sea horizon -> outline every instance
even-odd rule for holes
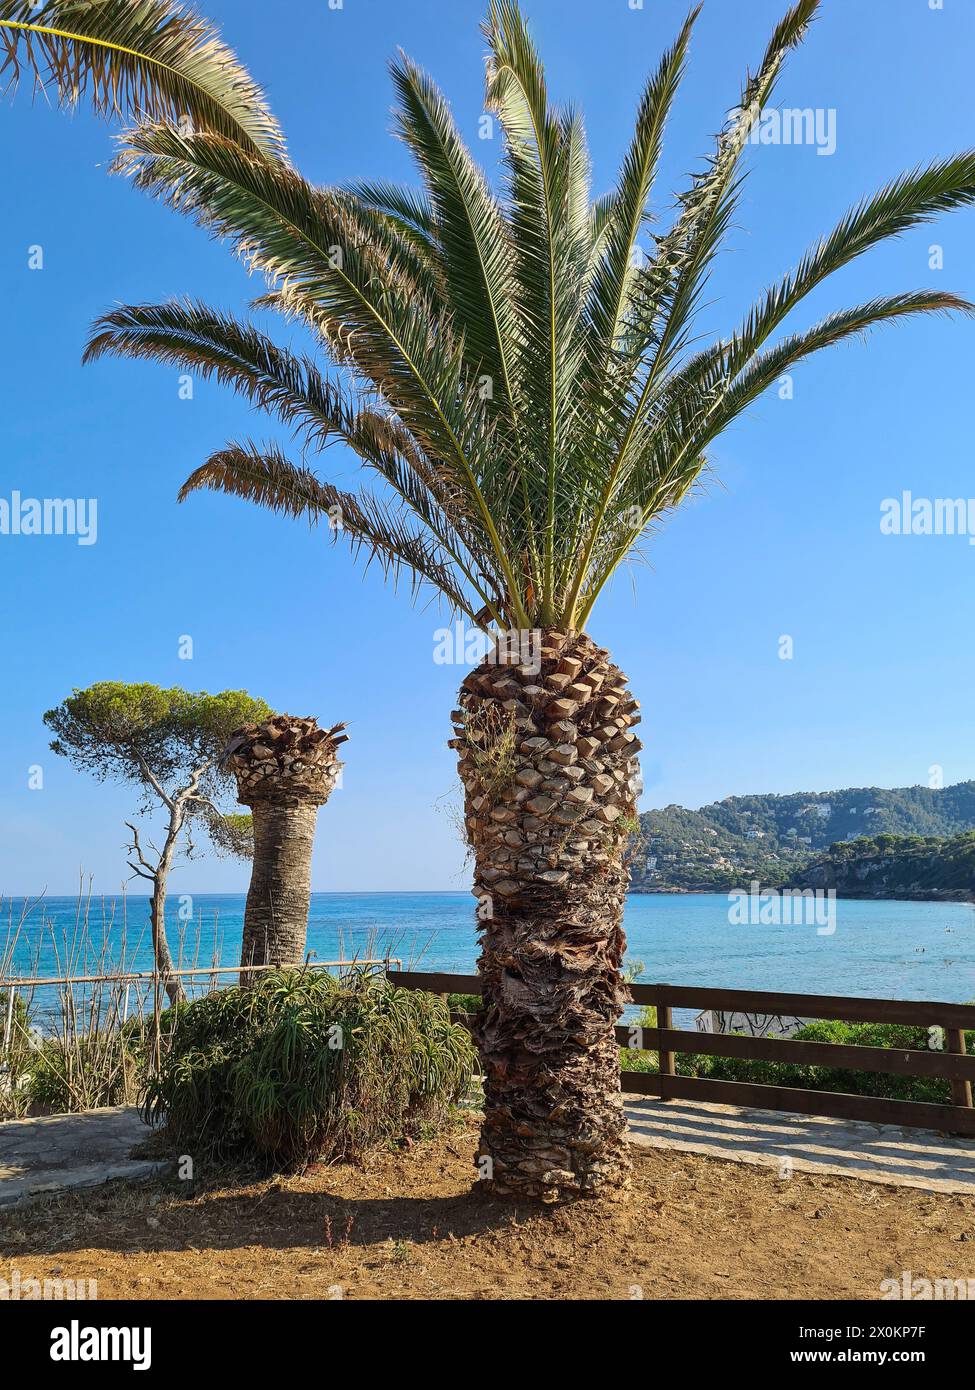
[[[975,1000],[975,915],[969,902],[837,899],[834,929],[826,932],[812,924],[733,924],[726,893],[663,894],[629,893],[624,914],[627,948],[624,965],[639,980],[683,985],[960,1002]],[[311,894],[306,950],[315,961],[388,956],[411,968],[473,974],[478,953],[476,903],[468,891],[318,890]],[[4,896],[0,923],[0,977],[21,971],[63,973],[66,959],[73,974],[92,968],[94,945],[69,949],[77,920],[78,894],[31,898]],[[238,962],[246,893],[173,894],[167,902],[167,928],[174,953],[185,967],[232,966]],[[117,964],[123,954],[128,969],[152,969],[146,895],[91,894],[88,914],[89,938]],[[9,944],[25,902],[32,905],[12,951]]]

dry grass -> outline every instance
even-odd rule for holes
[[[633,1191],[626,1201],[606,1206],[586,1203],[560,1210],[515,1207],[471,1193],[474,1129],[404,1151],[375,1153],[361,1166],[318,1167],[299,1177],[193,1187],[177,1182],[140,1188],[111,1187],[0,1216],[0,1277],[13,1265],[26,1277],[97,1278],[100,1298],[235,1298],[481,1299],[880,1298],[880,1281],[908,1269],[930,1277],[975,1278],[975,1199],[802,1174],[781,1182],[774,1172],[696,1155],[651,1150],[636,1153]]]

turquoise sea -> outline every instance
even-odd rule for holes
[[[837,901],[835,933],[821,936],[814,925],[731,925],[725,894],[629,896],[626,907],[627,963],[640,965],[639,979],[655,982],[960,1002],[975,1000],[975,909],[966,904],[944,903]],[[407,968],[472,973],[477,955],[473,897],[457,893],[315,893],[312,898],[307,948],[321,961],[375,954],[399,957]],[[7,976],[38,962],[42,974],[60,974],[68,962],[72,973],[96,968],[98,953],[69,948],[78,934],[76,898],[47,898],[24,913],[24,899],[4,900],[0,917],[0,967],[7,956]],[[174,946],[181,932],[184,965],[233,964],[239,957],[244,895],[195,895],[181,904],[193,921],[178,921],[179,897],[171,897],[169,934]],[[87,931],[118,961],[122,942],[122,900],[91,897]],[[126,964],[129,969],[150,969],[146,898],[128,897],[125,906]]]

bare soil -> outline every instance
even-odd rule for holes
[[[0,1276],[98,1280],[98,1298],[233,1299],[276,1298],[479,1299],[879,1298],[881,1281],[911,1270],[915,1276],[975,1278],[975,1199],[799,1173],[783,1181],[774,1170],[670,1151],[635,1150],[633,1187],[626,1198],[610,1204],[583,1202],[562,1209],[513,1206],[472,1191],[474,1129],[410,1148],[373,1154],[363,1166],[320,1166],[299,1176],[201,1186],[175,1180],[139,1187],[112,1186],[14,1209],[0,1217]]]

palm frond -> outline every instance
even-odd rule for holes
[[[428,244],[434,234],[436,225],[434,213],[427,200],[410,187],[382,181],[354,180],[345,185],[345,190],[360,203],[394,218],[404,227],[422,236]]]
[[[405,57],[390,65],[398,102],[395,114],[397,132],[413,153],[421,169],[435,216],[435,234],[442,253],[451,314],[476,374],[487,373],[497,384],[497,401],[516,415],[519,393],[516,375],[521,346],[512,294],[512,248],[504,219],[483,175],[461,139],[443,95],[424,72]]]
[[[614,522],[601,536],[603,549],[589,576],[578,619],[584,624],[603,587],[651,521],[676,507],[703,468],[706,449],[751,403],[795,366],[815,353],[853,337],[864,337],[871,328],[907,317],[935,312],[975,314],[975,305],[949,292],[918,291],[885,297],[831,315],[808,331],[791,335],[769,352],[759,355],[734,381],[727,380],[728,351],[702,353],[697,371],[692,367],[673,385],[659,412],[659,427],[654,446],[629,477],[619,497]]]
[[[774,29],[756,75],[745,78],[738,106],[720,132],[704,172],[696,176],[692,188],[679,198],[680,213],[672,230],[659,240],[653,260],[635,274],[616,370],[607,374],[598,407],[600,418],[615,416],[615,426],[597,435],[596,457],[602,456],[604,479],[565,600],[570,611],[578,600],[605,521],[628,468],[639,453],[640,437],[652,391],[686,346],[709,270],[733,215],[740,186],[739,164],[749,135],[773,91],[789,51],[803,40],[820,0],[800,0]]]
[[[821,0],[800,0],[774,29],[756,75],[745,78],[738,104],[716,139],[714,151],[704,171],[695,178],[692,188],[679,197],[680,213],[672,230],[660,240],[653,261],[638,275],[629,331],[631,368],[640,366],[645,338],[654,346],[651,369],[641,389],[631,421],[637,418],[655,380],[667,369],[686,339],[686,330],[703,285],[703,279],[731,219],[740,186],[739,164],[749,137],[774,90],[789,52],[804,40]],[[657,326],[661,317],[665,320],[661,330]]]
[[[524,406],[524,337],[515,297],[514,265],[515,248],[502,211],[457,130],[445,98],[429,77],[405,56],[390,66],[399,101],[396,113],[397,131],[413,154],[422,172],[433,213],[431,232],[439,249],[450,316],[464,344],[465,376],[476,381],[493,419],[501,414],[514,446],[508,452],[522,505],[521,523],[513,546],[518,553],[527,547],[535,571],[538,567],[538,547],[530,477],[530,455],[523,446],[521,417]]]
[[[268,510],[313,523],[328,522],[334,539],[344,534],[356,555],[365,554],[367,564],[377,559],[385,573],[395,579],[404,572],[409,576],[415,593],[423,582],[429,583],[459,611],[475,620],[475,609],[457,585],[444,552],[424,534],[407,526],[398,513],[367,493],[350,494],[318,479],[311,471],[290,462],[273,445],[259,446],[251,442],[231,444],[214,454],[190,475],[179,491],[179,501],[184,501],[192,492],[200,490],[219,491],[252,502]]]
[[[739,370],[793,309],[814,289],[830,276],[881,242],[934,219],[939,214],[975,203],[975,150],[910,171],[893,180],[872,197],[861,201],[804,257],[794,271],[768,291],[736,334],[728,351],[731,370]]]
[[[492,557],[479,546],[479,533],[467,514],[468,498],[451,485],[450,476],[422,456],[411,433],[394,417],[368,406],[320,373],[311,359],[282,349],[256,328],[198,302],[172,301],[159,305],[120,306],[97,320],[83,358],[87,362],[108,355],[157,360],[194,371],[205,379],[215,376],[223,384],[231,386],[252,403],[303,433],[305,444],[322,450],[332,438],[349,445],[366,465],[376,471],[432,533],[469,582],[477,588],[476,570],[492,576]]]
[[[180,211],[193,216],[216,235],[228,238],[247,263],[342,326],[333,339],[341,354],[401,418],[427,456],[451,471],[458,488],[468,493],[512,595],[511,604],[522,626],[527,624],[512,562],[487,499],[499,487],[503,492],[511,484],[503,455],[493,450],[489,416],[475,390],[463,381],[463,347],[404,267],[397,240],[358,219],[348,196],[315,188],[289,167],[251,158],[230,142],[206,134],[184,137],[167,127],[158,126],[127,133],[123,165],[137,185]]]
[[[884,323],[924,313],[972,315],[975,311],[972,303],[950,292],[921,290],[878,298],[858,307],[836,312],[810,329],[790,336],[771,350],[754,358],[737,376],[723,397],[722,406],[709,426],[708,439],[728,426],[736,416],[784,373],[812,354],[854,336],[864,336],[867,330]]]
[[[107,355],[154,360],[193,371],[205,380],[213,377],[241,393],[253,405],[278,416],[287,425],[304,428],[308,441],[321,447],[333,433],[345,437],[355,410],[339,386],[322,376],[311,359],[286,352],[256,328],[200,302],[187,299],[154,304],[118,306],[96,319],[82,358],[86,364]]]
[[[127,121],[190,122],[192,128],[216,132],[256,153],[281,158],[284,154],[284,137],[260,89],[210,22],[170,0],[49,0],[0,0],[0,75],[7,74],[8,87],[16,87],[26,72],[36,87],[52,91],[62,105],[74,105],[86,98],[97,113]]]
[[[622,330],[624,316],[629,306],[633,280],[638,266],[634,253],[647,216],[647,207],[659,163],[665,125],[684,70],[692,29],[701,9],[699,4],[688,16],[674,44],[663,56],[658,67],[646,85],[638,109],[635,131],[621,168],[616,189],[612,197],[602,234],[606,242],[605,256],[594,275],[589,316],[603,363],[613,351]]]

